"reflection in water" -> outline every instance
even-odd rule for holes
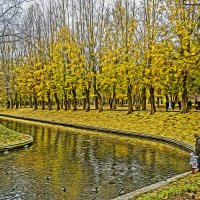
[[[60,200],[65,199],[69,200],[96,199],[111,199],[119,195],[119,191],[123,188],[126,193],[165,179],[174,175],[182,173],[189,170],[187,153],[173,147],[149,141],[130,138],[119,136],[111,136],[107,134],[87,132],[76,133],[76,130],[55,127],[51,126],[33,125],[25,123],[4,120],[0,119],[0,123],[10,128],[27,134],[31,134],[34,138],[34,144],[27,149],[22,149],[18,151],[13,151],[8,155],[0,154],[0,200],[23,199],[36,200],[40,199],[45,200],[56,199]],[[63,186],[67,191],[60,190]],[[47,176],[51,177],[49,181]]]

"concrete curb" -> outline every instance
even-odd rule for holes
[[[29,145],[29,144],[33,143],[33,139],[30,135],[30,139],[17,143],[8,145],[0,146],[0,152],[7,150],[9,150],[21,148],[25,146],[25,145]]]

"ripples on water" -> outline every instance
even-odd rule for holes
[[[12,151],[9,155],[0,154],[0,200],[60,200],[64,199],[69,200],[91,200],[95,199],[108,200],[118,196],[119,192],[122,188],[127,193],[189,170],[188,161],[188,153],[174,147],[150,141],[120,136],[112,136],[105,134],[86,131],[78,131],[71,129],[39,125],[34,125],[20,122],[8,121],[0,119],[0,123],[10,128],[27,134],[31,134],[34,138],[34,142],[32,146],[27,149],[21,149],[16,151]],[[62,191],[63,186],[67,191]]]

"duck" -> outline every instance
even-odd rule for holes
[[[125,194],[125,190],[124,192],[123,188],[119,191],[119,195],[124,195]]]
[[[98,187],[96,187],[90,190],[93,192],[99,193],[98,192]]]
[[[6,155],[10,154],[9,153],[7,149],[4,151],[5,156]]]
[[[64,186],[63,188],[62,186],[61,191],[66,192],[66,188]]]
[[[51,176],[47,176],[47,180],[51,180]]]
[[[128,178],[129,180],[133,180],[133,176],[131,175],[129,175]]]

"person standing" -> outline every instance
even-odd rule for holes
[[[112,110],[113,100],[110,96],[109,100],[110,110]]]
[[[166,102],[166,112],[168,112],[169,106],[169,102],[167,100]]]
[[[175,101],[172,101],[172,110],[174,110],[175,106]]]
[[[190,154],[190,160],[189,165],[190,163],[192,169],[192,173],[193,175],[198,167],[197,159],[198,157],[197,155],[196,157],[192,151]]]
[[[197,98],[196,96],[195,103],[195,107],[197,111],[199,108],[199,103]]]
[[[179,100],[178,103],[178,107],[180,111],[181,109],[181,101]]]
[[[169,110],[172,110],[172,103],[173,102],[169,101]]]
[[[198,134],[196,132],[194,135],[195,140],[196,138],[195,149],[195,154],[198,158],[197,157],[197,162],[199,170],[200,172],[200,138]]]
[[[188,102],[188,109],[191,110],[192,108],[192,101],[190,99]]]

